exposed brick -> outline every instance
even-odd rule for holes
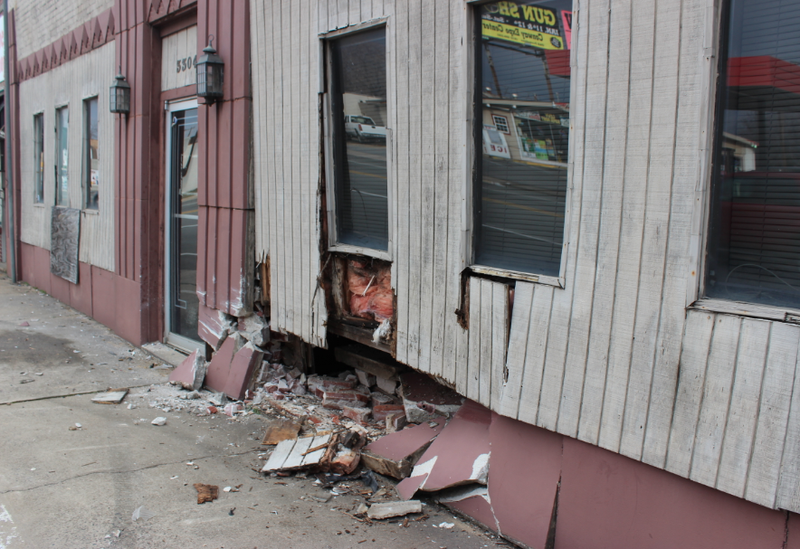
[[[371,410],[367,407],[357,408],[346,405],[342,407],[342,415],[351,419],[362,425],[366,424],[367,420],[371,414]]]
[[[387,416],[394,413],[401,413],[405,414],[405,410],[403,405],[399,404],[384,404],[382,405],[377,405],[373,407],[373,416],[376,421],[385,421]]]

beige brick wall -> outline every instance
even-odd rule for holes
[[[18,54],[18,58],[21,59],[52,43],[92,18],[113,6],[115,0],[11,0],[8,6],[16,11],[16,30]]]

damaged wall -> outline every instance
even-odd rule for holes
[[[254,73],[260,92],[254,104],[256,162],[257,250],[271,254],[272,312],[277,328],[324,346],[326,310],[316,281],[320,268],[320,220],[322,52],[319,35],[385,16],[388,86],[387,127],[392,128],[389,175],[392,282],[396,295],[396,360],[441,378],[460,392],[504,415],[605,448],[768,507],[800,510],[800,372],[797,359],[800,328],[780,321],[784,318],[756,319],[689,308],[698,295],[713,94],[718,17],[714,0],[575,2],[571,55],[570,174],[562,281],[557,285],[471,278],[462,283],[470,243],[470,117],[472,12],[463,0],[444,2],[281,2],[255,7],[252,29]]]

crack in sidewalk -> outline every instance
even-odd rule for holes
[[[90,391],[78,392],[56,395],[47,396],[4,402],[0,402],[0,406],[10,406],[16,404],[55,399],[72,397],[73,396],[80,396],[92,394],[98,394],[105,391],[101,389],[95,389]],[[149,387],[155,385],[161,385],[150,383],[148,384],[125,387],[129,390]]]
[[[112,475],[119,474],[129,474],[160,467],[185,463],[185,459],[175,461],[144,466],[139,468],[115,471],[116,470],[109,470],[93,471],[60,480],[27,488],[0,491],[0,496],[13,493],[21,493],[58,485],[70,481],[98,474],[103,475],[108,474]],[[242,456],[254,452],[254,450],[248,450],[250,451],[230,454],[224,456],[214,455],[208,455],[191,458],[191,461],[199,461],[211,458],[220,457],[226,458]]]

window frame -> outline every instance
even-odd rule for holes
[[[507,117],[500,115],[496,115],[492,115],[492,120],[496,129],[500,132],[506,135],[511,135],[510,128]],[[505,130],[500,129],[500,125],[496,122],[499,119],[503,120],[503,125],[505,128]]]
[[[99,212],[99,183],[97,193],[98,201],[95,207],[91,206],[91,143],[91,118],[90,105],[93,100],[96,104],[98,133],[98,161],[99,163],[100,106],[99,95],[94,95],[83,99],[82,103],[83,107],[82,140],[82,168],[81,173],[82,201],[82,210],[89,212]]]
[[[725,68],[723,63],[727,61],[727,55],[722,55],[726,50],[730,30],[728,26],[731,4],[731,0],[724,0],[714,9],[706,10],[704,50],[703,60],[706,65],[701,73],[701,85],[703,89],[700,120],[705,130],[700,142],[701,150],[698,183],[692,213],[691,240],[689,248],[689,265],[694,268],[687,286],[685,305],[687,310],[698,310],[796,324],[800,324],[800,309],[707,296],[706,291],[708,265],[709,239],[712,233],[711,222],[711,211],[714,189],[714,176],[717,165],[717,147],[721,147],[722,126],[720,122],[722,114],[722,96],[725,92]]]
[[[34,205],[44,205],[46,201],[45,168],[46,164],[45,155],[45,139],[44,135],[45,121],[44,111],[33,113],[34,161],[34,184],[33,201]],[[37,120],[39,123],[37,135]],[[39,194],[41,198],[38,198]]]
[[[464,272],[469,275],[529,282],[564,289],[566,285],[567,273],[570,263],[572,220],[572,203],[575,186],[581,184],[574,181],[574,161],[575,147],[572,143],[575,130],[575,119],[570,112],[570,143],[568,150],[563,239],[558,277],[489,266],[476,263],[477,235],[480,219],[476,205],[480,199],[482,167],[482,131],[484,126],[482,107],[482,83],[478,64],[481,59],[482,27],[479,15],[481,7],[497,0],[468,0],[467,18],[468,44],[466,48],[466,82],[472,82],[468,87],[466,127],[467,142],[473,145],[466,147],[465,162],[465,173],[472,175],[466,179],[464,207],[463,213],[466,237],[463,252]],[[577,0],[573,0],[573,19],[571,33],[570,66],[573,71],[577,70],[577,57],[583,32],[580,23],[581,12]],[[578,77],[570,76],[570,105],[584,99],[578,87]]]
[[[70,165],[69,156],[69,123],[70,111],[69,104],[64,104],[55,106],[55,149],[54,164],[55,188],[54,205],[57,207],[70,207],[69,169]],[[67,178],[67,183],[66,196],[61,195],[59,182],[60,172],[59,160],[60,154],[63,150],[60,145],[61,137],[60,113],[66,110],[67,115],[66,130],[66,140],[67,162],[66,170]]]
[[[319,86],[323,99],[322,104],[323,110],[322,117],[323,141],[326,200],[327,231],[328,235],[327,250],[333,252],[356,254],[391,262],[394,255],[395,220],[394,207],[396,190],[393,171],[394,145],[392,122],[395,114],[394,65],[392,58],[394,31],[389,17],[382,17],[372,20],[319,34],[320,44],[320,54],[324,61],[321,65]],[[334,40],[379,28],[384,28],[386,45],[386,93],[387,111],[386,142],[388,238],[386,251],[344,243],[338,240],[338,230],[336,210],[336,187],[333,151],[334,134],[331,121],[333,115],[332,84],[333,73],[331,49],[331,44]]]

